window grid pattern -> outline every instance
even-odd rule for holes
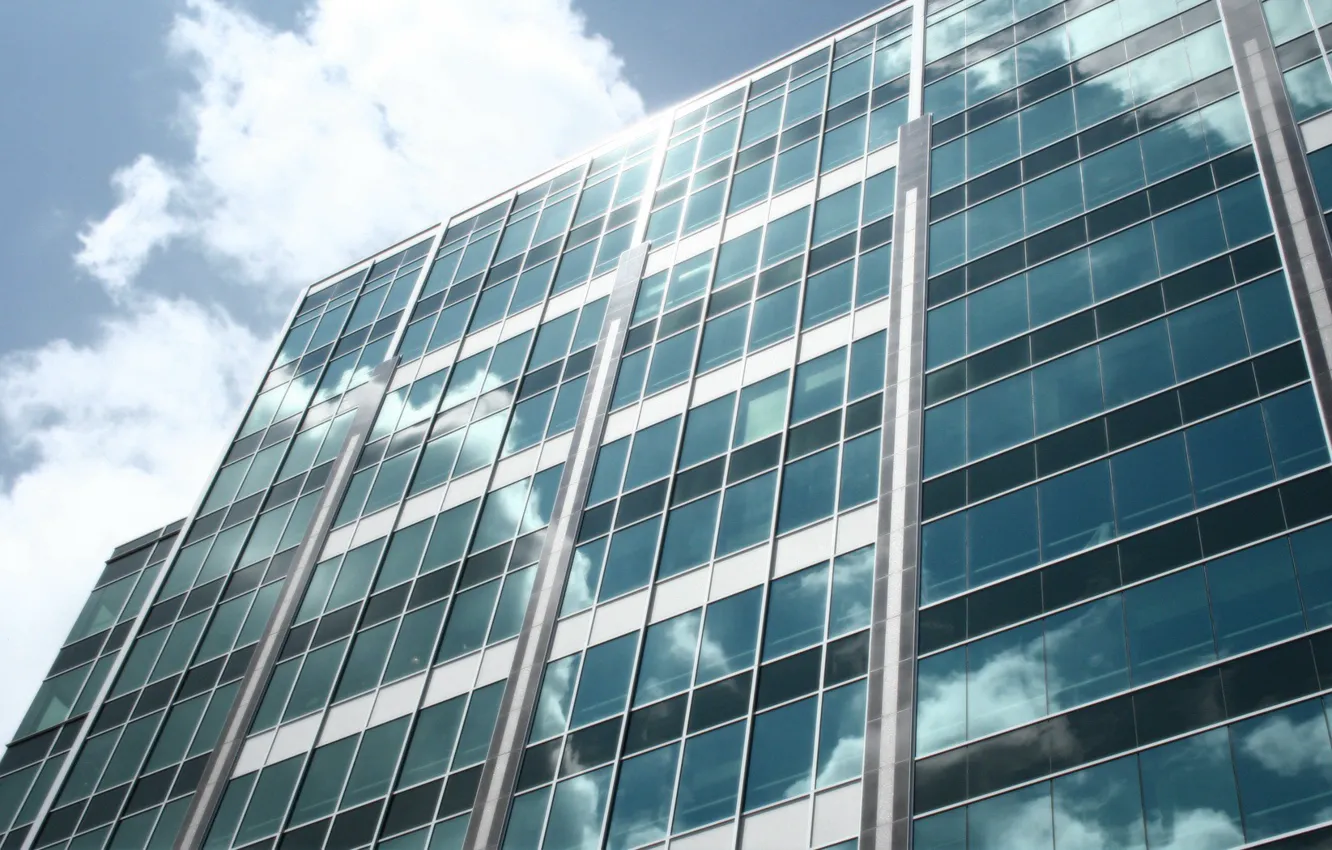
[[[398,350],[404,362],[440,349],[470,333],[544,302],[548,296],[563,292],[613,268],[621,253],[628,248],[650,165],[653,136],[648,136],[593,160],[589,166],[574,168],[448,229]]]
[[[1092,832],[1127,846],[1174,846],[1189,818],[1206,809],[1217,847],[1270,838],[1322,820],[1332,759],[1323,694],[1332,689],[1332,588],[1320,556],[1332,542],[1331,469],[1214,0],[928,0],[924,104],[934,115],[926,357],[916,841],[922,848],[1012,844],[1011,823],[1030,822],[1023,844],[1071,846]],[[670,128],[581,165],[447,229],[431,264],[428,238],[305,300],[156,600],[108,580],[94,600],[123,625],[73,632],[48,681],[53,709],[24,724],[24,762],[0,762],[0,841],[8,849],[82,724],[81,708],[135,603],[154,603],[34,845],[39,850],[157,849],[176,830],[351,420],[344,398],[385,356],[399,326],[403,360],[458,344],[470,354],[389,394],[334,523],[339,529],[470,476],[480,495],[318,564],[253,728],[259,732],[511,639],[523,617],[561,465],[483,489],[500,462],[571,428],[607,301],[603,297],[502,340],[496,325],[614,268],[649,192],[648,237],[658,250],[891,143],[906,117],[911,14],[908,9],[677,118]],[[872,547],[811,566],[549,662],[504,846],[644,846],[756,812],[860,776]],[[600,447],[560,617],[574,616],[868,504],[876,498],[886,332],[850,339],[845,345]],[[887,295],[895,172],[889,169],[643,280],[611,405],[617,411],[819,327]],[[504,683],[499,681],[232,780],[207,846],[453,847],[461,842]],[[1324,29],[1332,20],[1328,0],[1263,0],[1298,120],[1332,109]],[[1310,765],[1278,770],[1255,754],[1291,733]],[[1314,179],[1332,186],[1332,160],[1313,156]],[[167,549],[138,581],[149,588]]]
[[[147,535],[146,545],[118,547],[119,556],[107,561],[86,604],[75,622],[11,744],[0,761],[0,845],[23,841],[61,766],[123,645],[133,620],[144,610],[148,592],[179,531],[176,525]]]
[[[1191,819],[1206,811],[1209,817],[1207,847],[1235,847],[1320,823],[1330,790],[1323,766],[1329,758],[1327,698],[1304,700],[1259,715],[1250,713],[1270,705],[1271,695],[1284,694],[1252,669],[1238,664],[1223,669],[1214,682],[1197,682],[1187,698],[1191,710],[1204,698],[1215,697],[1216,705],[1179,725],[1181,731],[1236,718],[1234,722],[1134,753],[917,821],[915,830],[918,846],[925,848],[989,847],[1010,831],[1016,817],[1023,819],[1023,846],[1050,848],[1075,845],[1079,835],[1103,835],[1132,846],[1155,848],[1174,846]],[[1297,692],[1318,686],[1326,667],[1315,669],[1308,641],[1302,639],[1285,658],[1264,658],[1302,676]],[[1290,730],[1289,742],[1307,756],[1296,766],[1267,757],[1263,746],[1277,730]],[[1148,742],[1170,729],[1137,727],[1119,717],[1107,737]],[[1157,701],[1151,707],[1169,714],[1165,704]]]
[[[1264,0],[1262,8],[1275,46],[1277,59],[1296,120],[1303,121],[1332,110],[1332,78],[1329,74],[1328,44],[1332,44],[1332,4],[1322,0]]]
[[[520,625],[561,466],[519,482],[440,514],[432,537],[430,520],[396,532],[391,546],[379,540],[317,566],[309,591],[253,727],[258,729],[321,707],[331,698],[341,700],[422,668],[435,655],[442,661],[512,636]],[[410,480],[410,495],[493,464],[497,450],[509,455],[542,437],[504,431],[514,397],[535,400],[517,410],[554,436],[572,426],[607,302],[604,297],[574,311],[389,394],[369,437],[335,525],[400,501]],[[577,180],[566,178],[569,210],[578,202],[575,233],[632,219],[647,160],[640,143],[593,162],[588,193],[578,193]],[[470,268],[459,264],[492,265],[486,280],[518,270],[524,260],[522,239],[494,248],[501,216],[491,212],[451,230],[420,299],[446,294],[450,300]],[[561,187],[548,186],[515,201],[518,216]],[[386,549],[383,568],[374,582],[376,594],[361,610],[382,551]],[[437,435],[425,448],[419,470],[412,474],[416,449],[427,436]],[[560,234],[570,226],[568,211],[554,211]],[[473,552],[459,565],[464,545],[475,530]],[[440,630],[456,582],[459,599]],[[599,203],[617,206],[608,216],[595,217]],[[462,436],[469,419],[497,425],[479,431],[477,422]],[[473,430],[484,438],[476,451],[469,445]],[[364,628],[353,638],[347,637],[362,614]],[[338,675],[344,653],[350,659],[346,676]],[[432,412],[441,405],[445,411],[431,421]],[[548,208],[566,198],[545,199]],[[599,199],[612,184],[616,192]],[[513,504],[518,488],[526,494]],[[532,265],[535,248],[525,256]]]
[[[830,321],[887,295],[891,252],[892,212],[895,170],[889,169],[819,201],[815,206],[799,209],[704,253],[642,279],[611,404],[613,411],[690,380],[695,371],[700,375],[794,336],[797,328],[805,329]]]
[[[434,846],[460,847],[477,788],[505,682],[500,681],[420,710],[414,716],[400,717],[230,780],[205,843],[205,847],[268,847],[280,831],[282,843],[352,849],[405,831],[414,836],[401,842],[408,846],[422,846],[433,831]]]
[[[400,319],[400,304],[410,293],[432,240],[426,239],[306,298],[180,549],[172,561],[105,702],[100,709],[32,846],[54,847],[72,840],[85,850],[124,840],[147,841],[151,834],[175,834],[233,700],[255,644],[263,630],[345,431],[334,417],[347,396],[323,400],[316,392],[340,359],[355,362],[376,345],[381,360]]]
[[[1132,161],[1137,148],[1131,141],[1081,165],[1060,168],[1019,189],[1008,189],[1020,182],[1020,171],[1012,166],[977,180],[969,189],[972,201],[985,199],[964,213],[932,222],[931,241],[940,243],[940,253],[931,256],[930,273],[932,277],[964,263],[974,260],[1021,237],[1050,232],[1052,227],[1144,185],[1140,163]],[[1158,86],[1188,85],[1230,66],[1227,58],[1217,52],[1226,49],[1219,23],[1158,50],[1163,57],[1187,52],[1197,58],[1192,67],[1200,70],[1196,76],[1186,72]],[[1113,142],[1137,132],[1133,112],[1124,120],[1108,126]],[[1062,111],[1064,121],[1076,104],[1063,95],[1043,102],[1046,108]],[[1153,53],[1125,67],[1130,70],[1149,68],[1158,55]],[[1065,159],[1076,159],[1069,144],[1048,154],[1060,154]],[[1162,107],[1185,111],[1193,107],[1186,101],[1181,104],[1171,102]],[[945,199],[954,209],[962,195],[956,192]],[[1108,140],[1103,137],[1082,144],[1085,150]],[[1233,121],[1225,128],[1232,133],[1240,132]],[[1231,71],[1223,70],[1221,79],[1230,79]],[[1082,86],[1097,84],[1103,78],[1095,78]],[[1069,248],[1087,241],[1085,234]],[[1007,123],[1015,130],[1018,125],[1010,119]],[[1118,103],[1110,112],[1120,111]]]
[[[562,464],[493,491],[483,499],[469,502],[317,564],[250,731],[254,734],[421,672],[433,662],[442,663],[515,636],[521,627]]]
[[[794,373],[782,372],[601,447],[578,532],[574,563],[562,603],[563,617],[768,541],[774,532],[785,534],[877,498],[879,449],[886,338],[882,331],[797,366]]]
[[[873,572],[872,546],[774,580],[768,588],[754,588],[548,663],[503,847],[561,846],[579,830],[602,831],[604,844],[590,837],[593,846],[628,849],[696,829],[794,797],[859,777],[863,743],[864,678],[868,660],[868,594]]]
[[[495,460],[571,429],[580,404],[593,351],[604,317],[607,299],[603,297],[542,323],[535,332],[526,331],[389,393],[372,428],[333,526],[339,527],[425,491],[491,466]]]
[[[429,521],[395,532],[391,546],[380,539],[318,565],[251,731],[258,731],[360,693],[422,670],[434,656],[439,663],[514,636],[522,621],[562,464],[489,493],[482,508],[476,499],[440,514],[428,546]],[[405,386],[387,396],[333,525],[347,524],[360,514],[400,502],[410,480],[408,496],[491,465],[500,447],[512,400],[566,377],[557,393],[571,395],[576,411],[607,302],[603,297],[488,350]],[[414,476],[416,450],[428,435],[443,434],[426,444]],[[393,582],[416,573],[421,576],[413,586]],[[474,529],[476,536],[465,562],[459,563]],[[572,427],[572,413],[559,413],[568,423],[550,428]],[[484,445],[473,447],[472,433],[482,433]],[[482,421],[463,435],[468,418]],[[550,400],[557,391],[549,390],[536,401]],[[529,409],[519,405],[514,415],[527,415]],[[441,406],[446,409],[431,421],[432,411]],[[525,361],[528,373],[517,383]]]
[[[922,756],[1022,725],[1207,665],[1332,623],[1325,553],[1332,525],[1325,522],[1294,534],[1190,566],[1076,605],[920,659],[921,711],[918,716],[917,750]],[[1002,664],[1017,664],[1032,672],[1031,687],[1020,693],[998,693],[987,686],[1003,680],[996,670]],[[985,628],[985,613],[978,608],[976,625]]]
[[[1321,701],[1298,702],[1326,688],[1323,552],[1332,506],[1313,494],[1328,478],[1328,452],[1266,206],[1214,4],[984,2],[937,8],[927,33],[926,109],[935,111],[927,327],[914,807],[914,844],[922,849],[1003,846],[1020,821],[1022,846],[1069,847],[1086,838],[1136,847],[1172,847],[1201,806],[1218,813],[1208,846],[1234,846],[1318,823],[1319,809],[1275,804],[1275,779],[1252,758],[1254,730],[1313,716],[1301,748],[1332,747]],[[1301,787],[1300,800],[1318,798],[1321,779]],[[1205,745],[1217,758],[1197,760]]]
[[[712,225],[726,215],[744,210],[796,186],[894,142],[898,126],[906,120],[907,77],[910,49],[910,11],[898,13],[867,29],[751,84],[747,100],[741,88],[675,121],[646,237],[657,247]]]
[[[1001,108],[1004,100],[989,99],[1022,84],[1026,93],[1039,88],[1048,92],[1067,86],[1070,69],[1078,80],[1112,68],[1179,36],[1182,22],[1194,30],[1200,22],[1216,21],[1214,4],[1209,0],[1201,8],[1198,0],[1113,0],[1103,4],[1064,4],[1027,19],[926,68],[925,109],[942,121],[974,107],[968,122]],[[927,27],[927,46],[932,38],[948,37],[943,27]],[[1123,69],[1106,80],[1121,84],[1130,75]],[[1160,81],[1140,76],[1136,81],[1140,86]]]

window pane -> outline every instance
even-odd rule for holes
[[[844,347],[801,364],[796,369],[794,396],[792,407],[792,422],[800,421],[831,409],[841,404],[843,398],[847,367],[847,349]]]
[[[1175,434],[1141,446],[1112,458],[1111,464],[1114,483],[1119,533],[1127,533],[1180,514],[1194,507],[1183,434]]]
[[[787,465],[783,482],[778,527],[779,534],[832,515],[834,511],[838,463],[838,452],[835,447]]]
[[[808,233],[811,209],[807,206],[768,224],[763,252],[763,266],[766,267],[803,251],[808,243]]]
[[[1197,568],[1168,576],[1124,592],[1124,600],[1133,682],[1138,685],[1183,671],[1215,659],[1212,629],[1202,571]]]
[[[808,791],[810,784],[814,745],[814,733],[817,698],[811,698],[756,716],[754,723],[754,735],[750,750],[749,770],[746,781],[745,807],[747,811]]]
[[[644,393],[651,394],[679,383],[687,378],[692,369],[695,344],[698,332],[696,328],[658,343],[655,347]]]
[[[1122,599],[1116,596],[1088,604],[1047,618],[1044,622],[1049,708],[1052,712],[1070,708],[1125,689],[1129,686],[1128,663]]]
[[[1128,757],[1055,779],[1053,783],[1055,845],[1060,848],[1077,845],[1088,835],[1095,835],[1105,842],[1103,846],[1134,850],[1145,850],[1145,830],[1137,758]]]
[[[680,749],[678,743],[623,762],[617,785],[607,843],[608,850],[624,850],[666,837],[670,795],[662,793],[664,777],[674,777]]]
[[[420,712],[403,764],[402,772],[396,784],[400,787],[410,785],[440,776],[446,772],[462,719],[466,697],[457,697],[429,707]]]
[[[753,320],[749,333],[748,348],[751,352],[791,336],[794,332],[800,286],[790,286],[782,290],[759,299],[754,303]]]
[[[1288,542],[1279,539],[1211,562],[1205,566],[1219,653],[1222,657],[1258,647],[1304,631],[1304,622]]]
[[[542,688],[535,711],[530,740],[538,741],[564,731],[567,727],[569,712],[572,701],[574,682],[579,670],[580,654],[549,662],[544,673]]]
[[[456,770],[482,761],[488,751],[500,703],[502,699],[505,682],[501,681],[477,690],[472,693],[466,716],[453,759],[452,769]]]
[[[775,472],[770,472],[727,489],[724,497],[716,553],[718,557],[726,555],[768,538],[771,532],[771,527],[776,477]]]
[[[423,669],[430,662],[440,626],[444,616],[445,602],[441,601],[407,615],[403,618],[385,674],[384,681],[391,681]]]
[[[916,748],[918,756],[963,742],[967,736],[966,695],[967,687],[966,664],[967,647],[959,647],[949,651],[919,659],[917,679],[918,685]]]
[[[820,722],[816,788],[821,788],[860,775],[862,771],[865,729],[866,683],[861,681],[825,693]]]
[[[598,599],[604,601],[647,584],[651,578],[655,551],[662,517],[659,515],[648,521],[617,531],[612,538],[604,570]]]
[[[571,727],[578,727],[613,715],[623,710],[634,662],[637,637],[636,633],[590,648],[587,652],[579,687],[572,714]]]
[[[737,446],[754,441],[778,432],[785,422],[786,392],[790,373],[782,373],[745,388],[741,393],[736,427],[732,445]]]
[[[681,469],[724,452],[731,427],[735,396],[731,394],[688,411],[680,460]]]
[[[765,660],[813,645],[823,639],[826,616],[828,581],[828,564],[822,564],[782,578],[772,582],[762,656]]]
[[[690,684],[703,610],[699,609],[650,626],[646,634],[634,702],[637,706],[687,689]]]
[[[698,367],[700,373],[737,359],[743,355],[745,344],[745,334],[749,318],[749,308],[745,307],[708,321],[704,328],[703,339],[700,349]]]
[[[1031,787],[1012,792],[971,805],[967,810],[970,846],[987,850],[1012,847],[1015,841],[1020,841],[1023,850],[1053,850],[1053,830],[1049,783],[1041,783]]]
[[[1325,522],[1294,535],[1290,538],[1298,572],[1300,588],[1310,628],[1314,628],[1332,623],[1332,523]]]
[[[813,275],[807,280],[804,311],[801,320],[802,330],[849,312],[853,296],[855,263],[846,262],[827,270]]]
[[[608,767],[564,781],[556,786],[543,847],[547,850],[596,850],[600,845],[600,830],[608,799],[612,768]]]
[[[1326,819],[1329,804],[1332,800],[1332,743],[1329,739],[1327,723],[1320,701],[1310,700],[1282,710],[1241,722],[1232,727],[1236,770],[1243,808],[1245,835],[1249,842],[1312,825]]]
[[[261,772],[248,808],[235,838],[235,844],[243,844],[277,832],[304,761],[303,755],[264,768]]]
[[[977,459],[1033,437],[1033,413],[1031,373],[1024,373],[975,391],[967,398],[969,459]]]
[[[1149,394],[1174,382],[1169,343],[1165,323],[1158,321],[1105,341],[1099,345],[1102,367],[1106,405],[1113,407]]]
[[[1023,723],[1046,714],[1045,652],[1041,623],[1031,623],[968,645],[967,731],[969,739]]]
[[[926,604],[960,592],[968,586],[966,566],[967,539],[966,535],[968,516],[962,512],[941,520],[930,523],[922,529],[921,584],[921,603]]]
[[[677,833],[732,816],[735,812],[745,735],[745,723],[741,722],[709,732],[691,739],[686,744],[672,830]]]
[[[353,736],[316,749],[292,813],[291,822],[297,824],[314,820],[332,813],[335,807],[351,764],[359,737]]]
[[[695,683],[701,684],[724,677],[752,665],[756,647],[762,589],[756,588],[711,604],[707,609]]]
[[[875,551],[872,545],[837,557],[834,563],[831,612],[829,620],[829,637],[836,637],[869,625]]]
[[[642,430],[635,436],[632,452],[629,459],[623,489],[627,491],[669,474],[673,464],[675,447],[681,423],[681,417],[672,418]]]
[[[1039,560],[1035,488],[1028,488],[972,508],[967,514],[967,548],[969,563],[970,586],[976,586],[999,579],[1036,564]]]
[[[1106,542],[1115,536],[1114,511],[1108,462],[1099,462],[1048,480],[1038,485],[1042,552],[1043,559],[1049,560]]]
[[[393,772],[407,732],[408,718],[401,719],[372,728],[365,732],[344,793],[339,808],[345,809],[382,795],[388,791]]]
[[[599,453],[588,497],[588,505],[595,504],[618,495],[631,441],[625,437],[612,443],[602,446]]]
[[[326,705],[348,641],[344,639],[328,646],[313,651],[308,654],[283,715],[284,721],[320,708]]]
[[[539,846],[543,821],[550,794],[552,789],[548,787],[537,791],[515,797],[505,832],[503,850],[523,850]]]
[[[1139,757],[1141,771],[1149,847],[1164,847],[1181,840],[1205,823],[1205,846],[1218,850],[1243,844],[1233,768],[1227,730],[1222,728],[1143,752]]]
[[[713,495],[672,510],[668,517],[659,573],[662,579],[707,562],[711,555],[717,524],[720,495]]]

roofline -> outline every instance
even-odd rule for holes
[[[307,286],[301,293],[302,299],[383,256],[439,228],[446,228],[457,221],[478,213],[509,197],[543,182],[651,130],[653,125],[670,119],[680,112],[709,101],[727,90],[747,83],[753,79],[812,52],[829,42],[904,9],[909,8],[925,0],[896,0],[848,22],[689,98],[662,108],[574,155],[565,158],[536,176],[517,183],[436,222],[380,250],[361,258]]]

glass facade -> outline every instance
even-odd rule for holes
[[[207,489],[188,519],[118,549],[0,764],[0,850],[361,850],[643,850],[1320,847],[1332,840],[1332,471],[1325,421],[1332,410],[1332,246],[1323,219],[1332,205],[1332,85],[1325,45],[1332,4],[1300,0],[906,0],[670,111],[598,149],[310,287]]]

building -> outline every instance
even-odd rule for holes
[[[0,766],[2,850],[328,850],[848,848],[1332,848],[1332,521],[1329,449],[1332,248],[1323,214],[1332,204],[1332,4],[1319,0],[906,0],[729,83],[310,288],[207,490],[186,520],[119,548]]]

